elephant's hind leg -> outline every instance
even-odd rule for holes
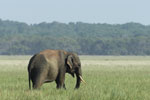
[[[37,69],[35,70],[33,76],[34,74],[33,81],[33,89],[39,89],[41,87],[45,80],[46,79],[47,71],[41,69]]]
[[[42,77],[38,77],[33,83],[33,89],[39,89],[41,87],[44,82],[44,78]]]
[[[43,83],[39,80],[40,81],[37,81],[33,82],[33,89],[39,89]]]

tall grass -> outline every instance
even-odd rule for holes
[[[120,56],[122,57],[116,56],[80,56],[81,60],[83,73],[83,77],[87,84],[81,84],[81,86],[78,90],[74,90],[76,79],[71,77],[71,75],[67,74],[66,75],[66,79],[65,81],[67,90],[58,90],[57,91],[55,82],[43,84],[40,90],[29,90],[28,87],[27,66],[30,56],[14,56],[16,57],[10,56],[12,57],[6,56],[1,56],[0,59],[0,100],[150,100],[150,94],[149,96],[150,90],[150,57],[146,56],[147,57],[141,56],[125,56],[127,57]]]

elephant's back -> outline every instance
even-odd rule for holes
[[[45,77],[45,81],[54,81],[56,78],[58,74],[58,70],[57,63],[58,61],[55,59],[50,59],[52,60],[48,59],[47,58],[44,54],[37,54],[35,58],[34,59],[34,63],[33,61],[34,65],[34,69],[33,67],[34,72],[35,70],[39,70],[35,73],[38,74],[38,73],[42,74],[43,77]]]
[[[58,73],[58,62],[60,59],[59,54],[59,50],[45,50],[43,51],[42,51],[38,54],[37,55],[35,59],[38,65],[39,66],[46,69],[48,72],[48,77],[51,79],[55,79]],[[40,65],[39,63],[40,61]]]
[[[46,49],[48,50],[44,50],[38,53],[41,55],[43,55],[48,58],[51,57],[49,58],[54,57],[58,56],[59,52],[59,50],[54,50]]]

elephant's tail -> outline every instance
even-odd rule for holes
[[[30,75],[31,77],[30,72],[29,70],[28,74],[28,78],[29,84],[29,88],[31,91],[31,82],[30,81],[31,79]]]
[[[28,75],[29,87],[30,91],[31,89],[31,81],[30,83],[31,79],[31,63],[29,63],[28,68]]]
[[[28,69],[28,75],[29,87],[30,91],[31,89],[31,82],[30,84],[31,76],[31,70],[32,66],[31,65],[32,61],[32,57],[30,61],[29,60]]]
[[[28,66],[28,77],[29,85],[29,89],[31,89],[31,70],[33,67],[33,59],[34,59],[36,55],[34,55],[30,60]]]

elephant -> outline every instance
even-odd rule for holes
[[[41,84],[55,81],[56,83],[56,88],[58,89],[62,88],[66,89],[65,84],[65,73],[68,73],[72,75],[73,78],[75,73],[76,77],[76,82],[75,89],[78,89],[80,87],[80,83],[82,82],[87,83],[83,80],[82,76],[81,63],[79,58],[77,54],[72,52],[68,52],[63,50],[56,50],[46,49],[48,50],[44,50],[32,56],[29,62],[28,67],[28,73],[29,85],[29,89],[31,89],[31,85],[30,81],[32,81],[32,88],[34,89],[38,89],[43,85]]]

